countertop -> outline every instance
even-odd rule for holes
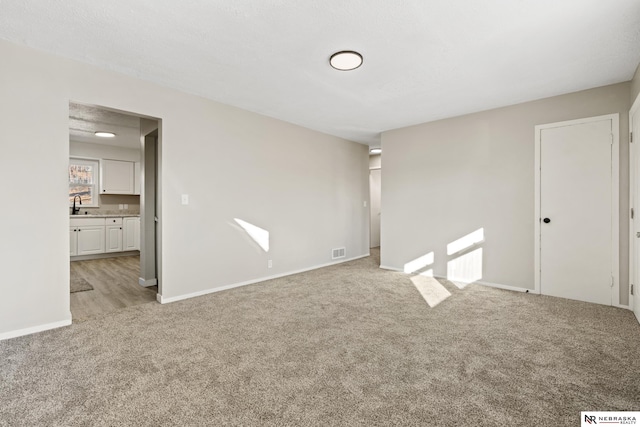
[[[138,217],[141,215],[139,214],[128,214],[125,213],[121,214],[84,214],[70,215],[70,218],[117,218],[134,217]]]

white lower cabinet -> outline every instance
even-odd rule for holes
[[[105,218],[73,218],[70,222],[71,227],[70,232],[70,239],[71,255],[89,255],[103,253],[105,250]],[[75,235],[75,242],[73,241]]]
[[[105,249],[105,233],[104,235],[105,227],[103,226],[88,226],[78,228],[78,248],[77,246],[78,255],[87,255],[103,253]]]
[[[71,226],[70,229],[70,255],[73,256],[77,255],[77,226]]]
[[[140,217],[127,217],[123,219],[123,251],[136,250],[140,249]]]
[[[92,255],[96,254],[120,252],[124,251],[139,250],[140,246],[140,221],[139,217],[96,218],[94,217],[78,217],[70,219],[70,256]]]
[[[123,218],[106,218],[106,226],[105,230],[106,234],[106,248],[105,252],[119,252],[123,251]]]

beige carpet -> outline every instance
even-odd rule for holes
[[[72,293],[92,290],[94,289],[93,287],[86,279],[78,277],[72,277],[70,281],[70,293]]]
[[[376,256],[336,266],[167,305],[145,304],[62,329],[0,342],[0,426],[230,425],[309,426],[577,426],[581,410],[640,410],[640,327],[630,311],[542,296],[505,291],[474,285],[459,289],[451,283],[441,283],[450,295],[432,309],[407,275],[377,269]]]

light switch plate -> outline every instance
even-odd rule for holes
[[[189,203],[189,195],[187,194],[182,194],[181,198],[182,204],[183,205],[188,205]]]

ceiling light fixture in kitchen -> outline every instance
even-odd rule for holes
[[[357,52],[353,51],[341,51],[333,54],[330,58],[330,65],[335,69],[342,71],[348,71],[356,69],[361,66],[363,62],[363,58],[361,54]]]
[[[103,131],[96,131],[95,134],[95,136],[99,137],[108,138],[112,138],[116,136],[115,133]]]
[[[373,148],[371,149],[370,150],[370,154],[381,154],[381,148]]]

